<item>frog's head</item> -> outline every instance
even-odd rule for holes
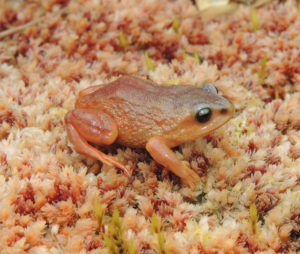
[[[182,103],[185,113],[178,113],[182,116],[178,121],[176,127],[170,131],[169,140],[172,147],[188,141],[191,141],[197,138],[202,137],[221,126],[231,119],[234,113],[234,107],[228,100],[218,94],[217,89],[211,84],[206,84],[199,87],[195,87],[187,93],[183,94],[180,100]]]
[[[218,94],[217,89],[211,84],[206,84],[201,87],[203,94],[202,101],[193,105],[191,112],[192,116],[195,120],[195,124],[197,124],[201,130],[201,137],[207,134],[211,131],[221,126],[225,123],[232,117],[234,112],[234,108],[232,104],[226,99]]]

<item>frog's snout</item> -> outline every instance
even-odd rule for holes
[[[221,114],[226,114],[228,111],[228,109],[226,108],[222,108],[220,111]]]
[[[232,116],[234,114],[235,108],[234,110],[234,105],[232,103],[228,102],[227,106],[220,109],[219,111],[221,115],[227,115]]]

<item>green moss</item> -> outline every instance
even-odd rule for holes
[[[159,253],[161,254],[165,254],[167,253],[165,243],[165,239],[163,233],[164,232],[159,232],[157,235],[158,241],[158,245]]]
[[[200,55],[196,52],[183,52],[183,60],[185,61],[187,58],[189,56],[194,58],[197,64],[202,64],[203,60]]]
[[[255,8],[251,8],[250,11],[250,20],[253,31],[258,31],[256,30],[260,29],[260,22],[256,12]]]
[[[114,239],[112,239],[108,236],[104,234],[103,235],[104,241],[106,246],[109,250],[109,253],[112,254],[119,253],[118,250],[118,249],[114,242]]]
[[[119,212],[116,208],[113,212],[112,219],[112,223],[117,227],[121,227],[121,221]]]
[[[260,79],[261,79],[262,84],[264,82],[267,75],[267,56],[268,55],[264,54],[261,59],[261,66],[258,74]]]
[[[173,20],[172,24],[173,30],[176,31],[174,32],[178,34],[179,33],[180,23],[180,19],[177,17],[176,16]]]
[[[105,209],[98,200],[94,199],[93,208],[96,219],[98,223],[98,230],[101,234],[105,243],[105,244],[108,249],[110,254],[117,254],[126,253],[133,254],[137,253],[135,246],[133,241],[126,239],[125,231],[123,227],[120,215],[118,210],[114,210],[111,217],[105,215]],[[105,230],[104,221],[110,221],[107,225]]]
[[[259,218],[256,205],[255,204],[251,204],[249,210],[249,224],[251,229],[253,233],[254,234],[258,235],[260,231],[259,230],[259,224],[258,222]]]
[[[161,222],[160,218],[155,214],[157,213],[153,213],[151,218],[151,222],[150,229],[151,233],[155,234],[156,232],[156,234],[160,232],[161,230]]]
[[[195,52],[194,55],[195,59],[197,64],[201,64],[202,62],[202,61],[198,53]]]
[[[163,232],[161,229],[162,229],[162,225],[161,220],[156,214],[157,213],[153,213],[152,215],[150,227],[150,230],[152,234],[157,234],[157,238],[158,246],[157,245],[158,253],[161,254],[167,254],[168,252],[165,244],[165,240]]]
[[[133,240],[131,240],[127,242],[127,245],[128,249],[127,247],[128,253],[129,254],[135,254],[137,253],[137,249],[135,245]]]
[[[119,43],[122,48],[125,49],[127,48],[129,44],[128,45],[128,40],[126,34],[121,30],[119,33]]]
[[[105,209],[98,200],[95,199],[93,204],[93,208],[96,219],[98,223],[98,230],[100,231],[103,225],[103,221],[105,213]]]
[[[197,194],[196,200],[197,204],[199,204],[203,202],[205,200],[206,194],[205,192],[201,192],[198,196]]]
[[[107,228],[102,234],[105,244],[108,249],[110,254],[135,254],[137,253],[137,249],[135,245],[133,240],[131,240],[127,239],[125,232],[125,230],[122,224],[122,220],[120,216],[119,211],[115,209],[113,212],[110,222],[107,226]]]
[[[174,79],[169,79],[166,83],[171,85],[178,84],[180,83],[180,79],[178,78],[172,78]]]
[[[184,62],[187,58],[187,54],[184,50],[182,54],[183,60]]]
[[[154,71],[155,69],[155,68],[147,52],[145,52],[144,55],[147,68],[149,71]]]
[[[185,198],[185,201],[190,203],[193,204],[200,204],[206,200],[206,194],[205,192],[201,192],[201,193],[196,196],[196,197],[192,199],[193,198]]]
[[[274,90],[274,95],[275,99],[280,99],[279,91],[277,87],[275,87]]]

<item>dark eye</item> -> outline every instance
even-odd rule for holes
[[[197,112],[195,116],[196,120],[200,123],[205,123],[209,121],[211,117],[212,113],[211,109],[209,108],[203,108],[201,109]]]

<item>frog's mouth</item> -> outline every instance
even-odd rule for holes
[[[207,123],[203,124],[200,128],[201,129],[199,137],[201,137],[205,136],[209,133],[217,129],[223,125],[227,122],[233,117],[234,111],[234,107],[230,102],[230,106],[227,108],[214,109],[212,114],[212,118]]]

